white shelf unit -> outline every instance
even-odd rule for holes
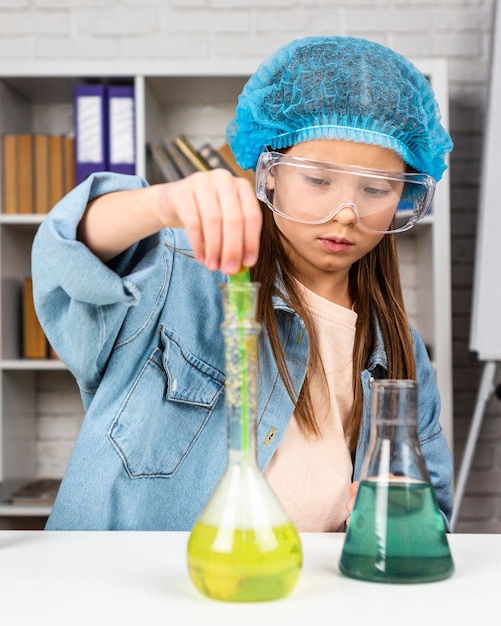
[[[131,82],[135,85],[136,119],[137,173],[150,178],[146,144],[149,140],[185,133],[197,148],[207,140],[217,147],[223,143],[226,124],[233,116],[238,96],[255,63],[208,63],[144,64],[108,64],[104,73],[102,64],[56,64],[18,63],[0,64],[0,133],[29,132],[66,133],[72,130],[72,101],[74,84],[90,80],[101,82]],[[30,247],[37,228],[43,216],[5,214],[5,206],[0,208],[0,501],[6,498],[13,486],[37,478],[37,421],[39,413],[39,381],[48,371],[56,374],[66,386],[70,375],[59,361],[28,361],[21,359],[21,281],[30,271]],[[433,214],[413,230],[399,237],[404,288],[411,316],[432,354],[443,404],[442,422],[452,451],[452,385],[450,275],[449,185],[447,173],[437,190]],[[431,80],[441,107],[445,125],[448,111],[446,66],[443,60],[425,60],[415,62]],[[0,504],[0,516],[48,515],[49,509]]]

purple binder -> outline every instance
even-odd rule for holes
[[[107,90],[108,139],[108,170],[125,174],[135,174],[136,166],[135,151],[135,116],[134,87],[125,85],[110,85]]]
[[[106,106],[106,86],[97,84],[81,84],[74,87],[74,115],[76,175],[76,183],[78,184],[93,172],[102,171],[108,169],[107,156],[108,149],[107,142],[108,132]]]

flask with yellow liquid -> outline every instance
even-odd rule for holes
[[[226,361],[226,407],[228,423],[228,460],[226,470],[208,502],[192,529],[187,550],[188,571],[193,583],[202,594],[216,600],[232,602],[254,602],[275,600],[287,596],[296,585],[302,566],[302,547],[298,533],[259,469],[256,450],[257,362],[257,339],[262,326],[255,320],[259,284],[249,282],[248,273],[231,278],[230,282],[221,286],[225,315],[222,329],[225,339]]]

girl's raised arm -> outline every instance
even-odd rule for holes
[[[251,185],[246,179],[234,177],[228,171],[215,169],[208,172],[198,172],[178,181],[160,184],[140,189],[114,192],[102,196],[90,202],[78,228],[77,237],[104,261],[108,261],[134,243],[166,227],[186,229],[196,258],[212,270],[219,269],[228,274],[236,273],[242,266],[252,267],[257,260],[262,219],[260,207]]]

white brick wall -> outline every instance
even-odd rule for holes
[[[468,339],[481,150],[489,69],[489,53],[494,0],[143,0],[0,0],[0,61],[37,59],[49,61],[62,59],[91,60],[139,59],[144,60],[226,58],[260,60],[277,46],[294,37],[310,34],[348,34],[368,37],[389,45],[409,57],[439,56],[447,58],[450,83],[450,127],[456,149],[451,158],[452,250],[455,436],[455,459],[459,462],[476,397],[481,365],[469,362]],[[489,404],[458,526],[458,531],[501,532],[501,403],[494,397]],[[78,428],[81,411],[69,394],[61,392],[59,376],[40,376],[40,474],[57,474],[66,462],[72,437]]]

